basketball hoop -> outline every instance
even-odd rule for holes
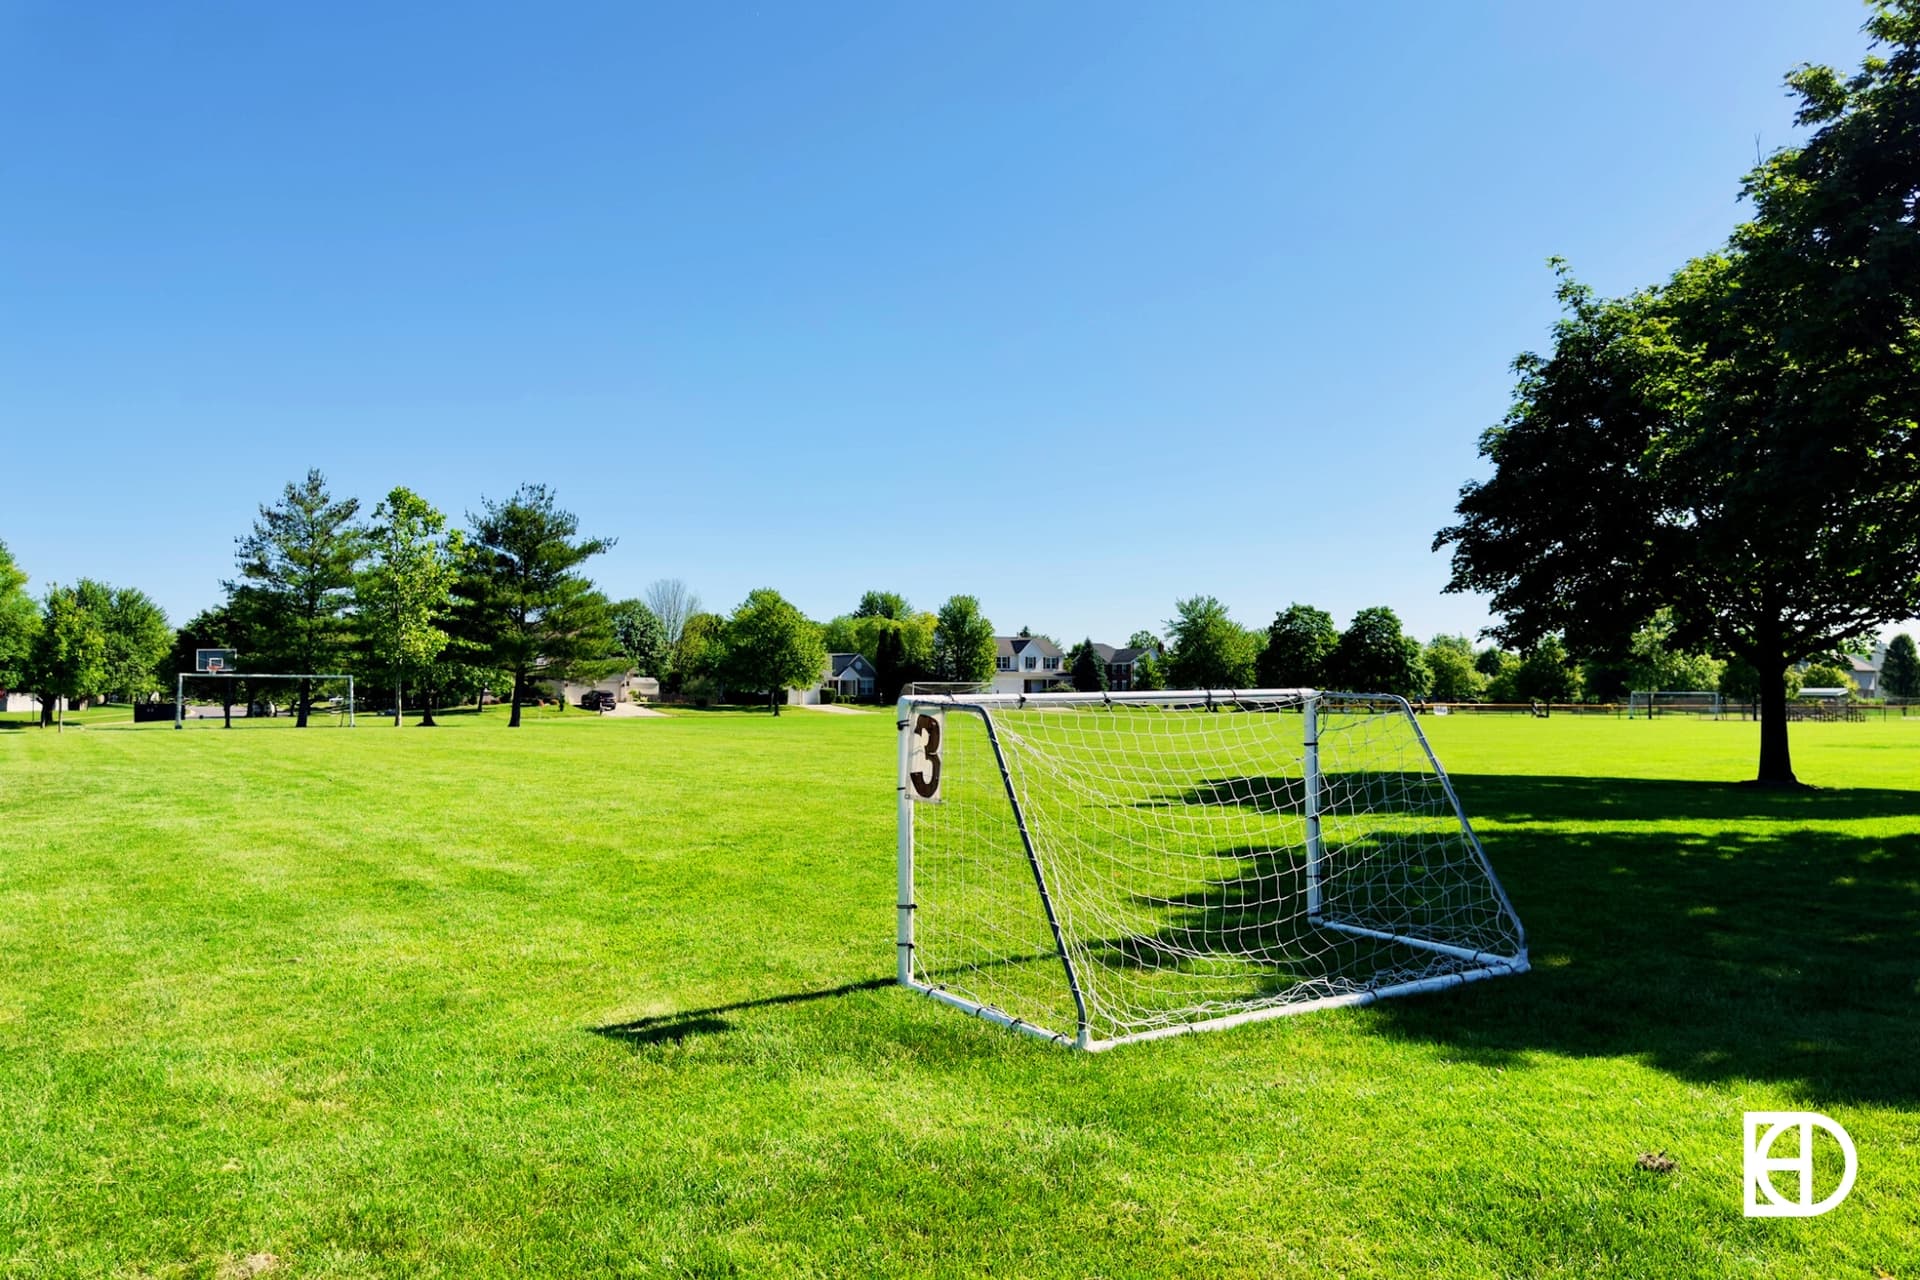
[[[207,672],[211,674],[216,674],[221,672],[224,668],[224,664],[222,660],[218,658],[213,658],[208,660],[206,668]]]

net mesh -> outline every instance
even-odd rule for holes
[[[1310,783],[1303,695],[1264,694],[1202,700],[1171,696],[944,706],[940,802],[913,805],[915,975],[919,982],[1069,1038],[1106,1042],[1230,1015],[1371,991],[1476,970],[1525,955],[1521,929],[1400,700],[1324,694],[1318,700],[1318,774]],[[1309,858],[1309,812],[1318,813],[1321,855]]]

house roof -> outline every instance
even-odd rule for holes
[[[876,672],[872,664],[860,653],[828,653],[828,668],[830,678],[840,678],[851,668],[857,676],[874,676]]]
[[[1872,673],[1879,671],[1879,664],[1868,658],[1859,655],[1849,654],[1846,659],[1850,669],[1855,672],[1866,673]]]
[[[1022,656],[1029,652],[1048,657],[1062,657],[1062,652],[1053,643],[1041,636],[1011,637],[995,636],[997,655],[1005,657]]]

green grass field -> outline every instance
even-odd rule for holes
[[[1528,928],[1536,971],[1452,992],[1082,1056],[1005,1033],[893,987],[894,765],[891,716],[696,714],[642,721],[545,714],[514,733],[494,711],[399,733],[366,716],[357,731],[119,727],[105,711],[63,734],[0,728],[0,1113],[0,1276],[1007,1275],[1920,1276],[1920,720],[1794,727],[1796,767],[1818,792],[1770,795],[1726,785],[1752,772],[1757,730],[1739,723],[1444,719],[1424,722]],[[1752,1222],[1741,1217],[1741,1111],[1825,1110],[1853,1134],[1862,1167],[1851,1199],[1818,1220]],[[1666,1174],[1636,1169],[1636,1156],[1662,1150],[1678,1161]]]

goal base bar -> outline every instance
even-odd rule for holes
[[[1309,916],[1308,921],[1312,926],[1350,935],[1395,943],[1487,966],[1505,966],[1510,973],[1523,973],[1529,971],[1530,963],[1524,950],[1518,956],[1509,956],[1450,945],[1414,936],[1350,924],[1320,916]]]
[[[1076,1038],[1012,1017],[999,1010],[916,981],[901,984],[919,994],[992,1023],[1052,1043],[1096,1053],[1120,1046],[1337,1008],[1365,1006],[1383,999],[1440,991],[1491,978],[1528,972],[1528,961],[1523,957],[1514,960],[1492,961],[1472,969],[1380,987],[1285,1004],[1274,1005],[1196,1021],[1165,1026],[1105,1040]]]
[[[1046,1041],[1071,1047],[1094,1048],[1105,1046],[1077,1041],[1072,1037],[1057,1033],[1035,1024],[1012,1017],[999,1010],[917,981],[902,979],[902,985],[939,1003],[944,1004],[1005,1028]]]

